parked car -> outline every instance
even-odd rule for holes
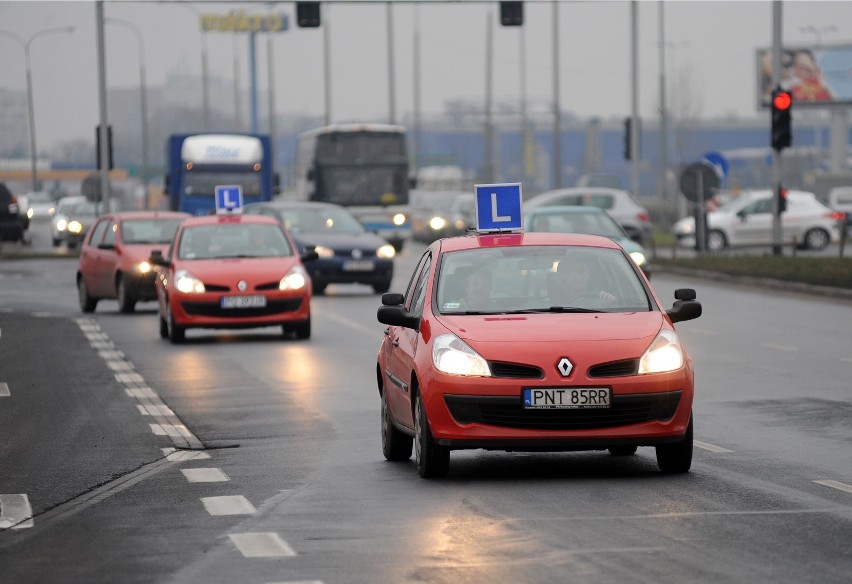
[[[120,312],[132,313],[138,301],[156,301],[155,282],[155,273],[148,259],[153,249],[165,253],[181,221],[191,215],[185,213],[162,211],[129,211],[102,215],[82,243],[76,279],[81,310],[85,312],[94,312],[99,299],[117,299]]]
[[[18,199],[8,188],[4,183],[0,183],[0,242],[4,241],[21,242],[25,240],[25,234],[27,226],[26,216],[21,214]]]
[[[530,232],[573,233],[595,235],[600,235],[614,240],[625,249],[640,269],[650,278],[651,273],[647,254],[642,245],[631,239],[620,225],[605,211],[596,207],[574,206],[543,206],[530,210],[525,217],[525,231]]]
[[[746,191],[707,215],[706,250],[719,251],[729,247],[773,244],[773,190]],[[793,238],[801,249],[821,250],[833,242],[839,241],[842,213],[834,210],[819,201],[812,192],[790,190],[787,196],[787,210],[781,214],[782,236],[783,243],[789,243]],[[695,247],[696,239],[695,217],[686,217],[675,223],[673,230],[680,247]]]
[[[651,234],[650,214],[647,209],[636,201],[634,197],[627,191],[613,188],[595,187],[576,187],[549,191],[533,197],[524,203],[524,211],[546,205],[576,205],[597,207],[605,210],[621,225],[630,238],[640,243],[650,242]]]
[[[293,238],[300,252],[314,247],[319,257],[305,261],[305,267],[310,275],[314,294],[322,295],[329,284],[349,284],[358,283],[372,286],[376,293],[388,292],[393,277],[395,250],[394,246],[378,235],[369,231],[344,207],[330,203],[276,201],[246,205],[244,215],[264,215],[277,219]]]
[[[830,190],[828,196],[828,206],[833,210],[844,213],[843,222],[848,234],[852,229],[852,186],[836,187]]]

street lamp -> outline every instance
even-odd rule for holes
[[[209,75],[207,43],[207,38],[206,31],[202,29],[200,33],[201,43],[202,90],[203,108],[203,127],[205,131],[209,131],[210,115],[209,88]],[[172,5],[176,5],[188,9],[197,14],[199,25],[201,21],[201,13],[197,7],[190,3],[186,2],[180,2]]]
[[[138,28],[130,22],[122,19],[108,18],[107,22],[121,26],[131,30],[137,38],[139,59],[140,85],[141,126],[142,144],[142,165],[140,173],[145,190],[145,201],[147,205],[148,187],[147,179],[148,159],[148,126],[147,103],[146,94],[147,92],[145,70],[144,45],[143,38]]]
[[[75,31],[73,26],[40,30],[33,34],[26,40],[14,32],[0,30],[0,35],[9,37],[16,41],[23,49],[25,54],[28,112],[30,143],[31,170],[32,192],[38,191],[37,171],[37,154],[35,128],[34,113],[30,49],[32,43],[36,38],[50,34],[67,33]]]

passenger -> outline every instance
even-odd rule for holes
[[[600,300],[604,305],[612,305],[616,299],[615,295],[605,290],[596,289],[592,284],[591,279],[592,270],[588,260],[584,259],[560,260],[555,272],[548,274],[547,283],[548,295],[551,303],[555,306],[572,306],[583,298]]]
[[[467,279],[465,285],[465,293],[460,302],[460,309],[470,311],[485,311],[494,309],[494,303],[491,297],[492,283],[491,271],[480,269],[470,274]]]

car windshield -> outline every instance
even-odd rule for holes
[[[80,202],[74,203],[64,208],[64,212],[69,215],[79,216],[80,215],[85,215],[94,216],[99,214],[99,209],[96,203],[89,201]]]
[[[716,209],[716,212],[729,213],[735,213],[740,210],[746,200],[741,197],[732,197],[726,202],[722,205]]]
[[[300,207],[280,210],[280,217],[286,229],[295,235],[308,233],[315,234],[344,234],[355,235],[365,232],[364,226],[347,211],[341,208],[333,207],[319,207],[315,208]]]
[[[606,237],[618,239],[623,239],[627,237],[622,228],[608,215],[602,212],[575,212],[545,211],[532,213],[529,222],[529,231],[600,235]]]
[[[652,307],[650,298],[631,262],[620,250],[599,248],[548,245],[544,246],[517,246],[456,251],[443,254],[438,274],[436,302],[437,310],[443,314],[500,314],[548,312],[626,312],[649,311]]]
[[[138,244],[169,243],[181,222],[181,218],[154,218],[150,219],[142,219],[126,220],[121,223],[122,241],[126,244]]]
[[[188,227],[182,231],[178,249],[178,258],[183,259],[251,258],[264,257],[278,257],[293,256],[293,251],[288,240],[278,225],[270,224],[260,224],[242,223],[202,225]]]

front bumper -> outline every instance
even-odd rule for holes
[[[249,328],[290,324],[307,321],[310,317],[310,295],[303,293],[288,293],[276,291],[263,294],[255,293],[251,295],[262,295],[266,297],[266,306],[259,308],[222,308],[221,301],[224,294],[212,292],[193,294],[173,293],[169,300],[175,323],[186,328]]]
[[[357,261],[363,261],[372,262],[372,270],[357,270],[347,269],[347,266],[358,265],[349,263],[352,259],[322,259],[309,262],[305,266],[314,284],[353,283],[367,284],[369,285],[387,283],[393,278],[394,261],[372,258]]]

